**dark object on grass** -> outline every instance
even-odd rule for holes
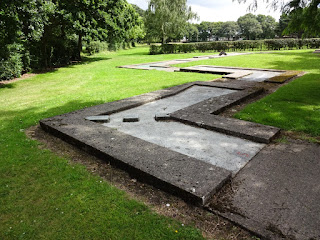
[[[226,57],[227,53],[223,51],[222,51],[219,53],[219,56],[225,55]]]

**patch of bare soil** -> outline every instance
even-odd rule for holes
[[[149,206],[157,213],[178,220],[184,224],[194,226],[202,231],[204,237],[208,239],[222,240],[238,240],[257,239],[249,233],[226,220],[209,212],[203,208],[189,204],[180,199],[146,184],[140,182],[132,178],[125,172],[112,166],[108,163],[102,160],[90,155],[63,141],[43,131],[39,125],[30,128],[26,132],[27,136],[33,139],[41,142],[40,147],[50,150],[60,156],[68,159],[71,164],[82,164],[93,174],[98,175],[110,184],[126,192],[130,197],[143,203]]]
[[[29,73],[25,73],[27,74],[23,74],[21,77],[17,78],[16,78],[9,80],[0,81],[0,85],[3,84],[11,84],[11,83],[27,79],[36,75],[37,74]]]

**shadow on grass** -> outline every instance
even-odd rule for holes
[[[280,61],[276,60],[272,62],[276,69],[297,70],[308,70],[319,71],[320,73],[320,67],[319,69],[320,64],[320,60],[319,56],[318,56],[311,51],[309,52],[301,52],[303,53],[295,52],[272,52],[271,54],[279,55],[285,57],[285,58],[289,56],[290,60],[286,60]]]
[[[6,84],[2,83],[0,83],[0,89],[6,89],[6,88],[10,89],[15,88],[15,84],[11,83]]]
[[[21,110],[4,110],[0,111],[0,124],[6,129],[10,132],[14,129],[28,128],[43,119],[48,118],[55,116],[72,112],[86,108],[94,106],[105,103],[104,101],[92,101],[84,102],[77,100],[72,100],[67,103],[63,105],[57,106],[50,108],[43,108],[43,106],[26,108]],[[23,122],[20,120],[23,119]]]
[[[54,68],[40,69],[36,69],[32,71],[32,73],[39,74],[50,73],[58,71],[58,69],[62,68],[66,68],[73,67],[79,65],[84,65],[100,61],[109,60],[112,58],[102,57],[93,57],[83,56],[81,61],[73,61],[69,64],[58,66]]]
[[[58,68],[54,68],[40,69],[36,69],[32,70],[32,73],[36,74],[40,74],[51,73],[56,72],[60,67],[56,67]],[[68,66],[67,64],[66,66]],[[60,66],[62,67],[64,66]]]
[[[78,64],[76,65],[81,64],[79,65],[83,64],[86,64],[95,62],[99,61],[110,60],[113,58],[103,57],[95,57],[83,56],[82,59],[83,60],[74,64]]]
[[[135,52],[131,53],[119,54],[122,56],[140,56],[138,55],[143,56],[150,55],[149,52]]]
[[[241,112],[236,114],[234,117],[244,120],[249,121],[260,123],[265,125],[269,125],[281,128],[285,130],[293,131],[302,132],[309,134],[314,137],[320,136],[320,111],[312,105],[319,105],[319,98],[318,100],[318,104],[312,101],[312,103],[308,103],[301,101],[303,99],[288,99],[286,100],[281,98],[278,100],[268,98],[268,97],[257,102],[253,103],[249,105]]]

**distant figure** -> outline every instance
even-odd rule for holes
[[[222,50],[219,54],[219,56],[226,55],[227,55],[227,53],[223,51]]]

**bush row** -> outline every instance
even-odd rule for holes
[[[253,40],[231,41],[219,41],[213,42],[191,43],[177,43],[173,44],[153,45],[150,46],[150,54],[153,55],[158,54],[181,53],[201,52],[212,51],[244,51],[249,50],[253,51],[272,50],[291,49],[314,48],[320,48],[320,38],[314,38],[312,39],[283,39],[261,40]]]
[[[32,69],[42,69],[46,67],[53,67],[62,66],[67,64],[77,57],[77,43],[76,39],[55,39],[57,40],[48,42],[48,44],[44,46],[41,41],[31,41],[24,44],[20,43],[16,43],[4,45],[0,45],[0,80],[9,80],[13,78],[20,77],[22,73],[28,72]],[[45,66],[43,65],[45,62]]]
[[[2,46],[2,48],[0,48],[0,56],[2,56],[0,60],[0,79],[7,80],[20,76],[22,72],[23,66],[22,54],[21,53],[23,49],[21,44],[11,44],[10,45]]]
[[[86,47],[86,51],[84,51],[90,55],[94,55],[92,54],[98,53],[102,51],[108,50],[108,43],[104,42],[97,41],[93,41],[89,43],[88,43]]]

